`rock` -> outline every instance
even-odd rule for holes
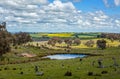
[[[43,76],[44,74],[44,72],[36,72],[36,75],[39,76]]]

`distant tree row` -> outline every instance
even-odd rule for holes
[[[73,40],[74,39],[65,38],[67,39],[62,39],[59,37],[55,37],[51,38],[49,41],[48,39],[48,44],[54,46],[55,46],[56,43],[62,44],[60,43],[64,42],[68,45],[66,46],[71,46],[73,44],[80,45],[81,43],[80,39],[77,38]]]
[[[118,33],[100,33],[102,34],[97,36],[97,37],[110,39],[111,41],[114,40],[120,40],[120,34]]]
[[[68,38],[66,39],[62,39],[59,37],[55,37],[51,38],[49,41],[48,39],[48,44],[54,46],[55,46],[56,42],[57,43],[61,44],[63,41],[66,45],[67,43],[67,47],[71,46],[72,44],[76,45],[80,45],[81,44],[81,40],[78,38],[72,39]],[[106,42],[107,44],[106,40],[102,39],[103,40],[97,40],[96,45],[97,47],[102,49],[102,50],[106,48]],[[93,47],[95,44],[96,43],[92,40],[89,40],[84,44],[88,47]]]

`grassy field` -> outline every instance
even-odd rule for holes
[[[38,33],[34,34],[29,34],[33,37],[73,37],[71,36],[75,33]]]
[[[26,46],[26,44],[21,46],[17,46],[17,48],[13,47],[12,48],[11,52],[4,54],[3,59],[1,59],[0,64],[0,79],[120,79],[120,47],[117,46],[120,45],[120,42],[116,40],[113,42],[107,39],[105,39],[107,42],[107,48],[104,50],[98,49],[95,44],[93,47],[88,47],[84,45],[84,43],[92,38],[92,39],[95,43],[98,39],[96,39],[96,35],[100,34],[98,33],[87,34],[89,33],[86,33],[82,34],[76,34],[81,38],[87,37],[87,39],[81,39],[81,44],[77,46],[76,45],[72,45],[71,47],[71,51],[69,52],[65,51],[66,48],[61,48],[58,46],[65,46],[67,45],[63,42],[62,44],[57,44],[53,47],[49,45],[47,45],[47,41],[38,42],[33,42],[27,43],[33,46]],[[61,60],[51,60],[47,58],[41,58],[44,56],[53,54],[57,54],[58,53],[62,53],[83,54],[87,54],[88,56],[84,58],[83,57],[81,62],[80,59],[80,58],[71,59]],[[66,33],[61,33],[63,34],[58,33],[52,34],[43,33],[39,34],[30,34],[34,37],[46,36],[50,37],[57,36],[70,38],[75,37],[75,34],[71,33],[70,34]],[[36,57],[32,57],[32,58],[20,56],[18,55],[22,53],[26,53],[38,55]],[[37,76],[37,74],[35,72],[35,66],[38,66],[39,68],[39,72],[42,72],[45,73],[41,76]],[[101,59],[103,64],[104,68],[98,68],[98,60]],[[68,70],[69,71],[72,73],[72,76],[65,76],[65,74]],[[117,60],[115,61],[118,65],[119,66],[115,66],[114,63],[113,57]],[[47,48],[41,47],[43,44],[45,46],[49,48]],[[93,74],[91,76],[87,74],[90,72]],[[40,47],[36,47],[37,43]],[[94,61],[94,66],[93,64]],[[105,72],[107,73],[102,73]]]
[[[62,60],[42,60],[34,62],[30,62],[21,64],[16,64],[0,65],[0,78],[3,79],[119,79],[120,77],[120,67],[115,66],[111,66],[113,65],[113,62],[112,57],[115,57],[117,61],[117,62],[120,66],[120,59],[119,53],[120,55],[120,49],[118,48],[108,48],[104,50],[101,50],[93,48],[91,48],[86,49],[75,49],[70,52],[71,53],[83,53],[96,54],[100,54],[104,56],[92,56],[84,58],[83,59],[81,62],[79,58],[74,59]],[[43,76],[36,76],[36,74],[34,70],[34,66],[37,66],[35,65],[39,66],[39,71],[45,72]],[[102,61],[105,68],[98,68],[98,65],[97,61],[100,57],[103,61]],[[68,72],[66,71],[70,71],[72,72],[72,76],[64,76],[65,72]],[[88,72],[93,72],[94,75],[92,76],[87,76]],[[102,74],[102,71],[106,71],[109,73],[103,74]],[[92,62],[95,61],[95,63],[93,67]],[[23,72],[23,74],[20,73]]]
[[[98,37],[96,36],[101,34],[99,33],[74,33],[70,32],[72,33],[41,33],[29,34],[33,37],[37,37],[35,38],[40,37],[59,37],[66,38],[64,37],[68,38],[77,37],[84,39],[86,39],[89,38],[87,39]]]
[[[39,46],[43,45],[47,45],[47,48],[48,47],[54,48],[55,49],[61,49],[56,47],[62,46],[63,47],[67,45],[63,42],[62,44],[58,44],[58,43],[53,47],[51,47],[49,44],[48,46],[47,43],[47,41],[42,41],[42,42],[31,42],[27,44],[31,44],[35,46],[37,45],[37,43],[39,44]],[[72,45],[71,48],[88,48],[90,47],[88,47],[84,44],[91,39],[89,39],[83,40],[82,38],[81,43],[80,45]],[[120,46],[120,42],[117,40],[113,41],[115,42],[110,42],[112,41],[108,39],[104,39],[107,41],[107,46],[109,47],[113,46],[111,47],[117,47],[119,44]],[[95,43],[93,47],[90,48],[95,48],[96,48],[96,41],[100,39],[103,39],[101,38],[97,39],[99,38],[96,39],[95,37],[94,39],[92,39]]]

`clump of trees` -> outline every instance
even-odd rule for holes
[[[67,46],[67,47],[71,46],[73,44],[80,45],[81,43],[80,39],[78,38],[73,39],[75,40],[68,38],[64,39],[63,37],[63,39],[59,37],[52,37],[52,38],[48,40],[47,44],[54,46],[55,46],[56,43],[62,44],[60,43],[64,42]]]
[[[103,40],[97,40],[97,44],[96,42],[98,48],[101,48],[102,50],[106,48],[106,42],[107,44],[106,40],[102,39]]]
[[[22,45],[20,44],[26,43],[32,41],[32,39],[30,35],[28,33],[24,32],[18,32],[20,33],[15,33],[13,36],[13,46],[18,45]]]
[[[0,25],[0,56],[1,56],[6,53],[10,51],[11,50],[11,46],[13,43],[13,46],[22,44],[27,42],[32,41],[32,39],[28,33],[23,32],[12,34],[7,31],[6,27],[6,23],[5,22],[1,24]]]
[[[63,41],[61,38],[57,37],[52,37],[52,38],[48,40],[48,44],[54,46],[55,46],[56,42],[57,43],[61,44]]]

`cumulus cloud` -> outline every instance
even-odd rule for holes
[[[120,0],[114,0],[114,2],[116,6],[120,6]]]
[[[113,0],[112,4],[114,5],[111,5],[110,1],[111,3],[111,0],[103,0],[104,4],[105,2],[106,7],[108,7],[115,5],[116,6],[120,6],[120,0]]]
[[[3,0],[1,1],[0,2],[0,15],[1,13],[0,19],[1,17],[0,21],[6,21],[8,25],[7,24],[7,29],[8,27],[9,31],[45,31],[45,32],[52,31],[85,31],[91,30],[91,31],[95,30],[99,31],[100,30],[107,29],[109,30],[117,28],[117,29],[120,28],[120,19],[118,18],[114,18],[105,14],[103,11],[99,10],[100,11],[91,12],[87,12],[85,13],[79,10],[79,11],[76,9],[72,2],[69,1],[65,2],[64,2],[60,0],[55,0],[51,3],[46,0],[20,0],[22,1],[16,0]]]

